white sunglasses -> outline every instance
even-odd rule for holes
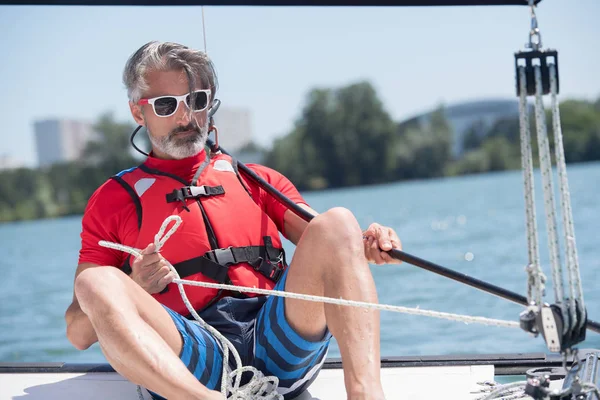
[[[169,117],[176,113],[179,106],[180,102],[184,102],[187,107],[190,108],[190,93],[178,96],[161,96],[153,98],[148,98],[140,99],[137,104],[142,105],[151,104],[155,114],[159,117]],[[208,107],[211,91],[210,89],[192,91],[194,102],[192,109],[195,112],[199,112],[204,110]]]

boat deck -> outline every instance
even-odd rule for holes
[[[383,387],[388,400],[406,399],[417,400],[443,399],[448,400],[474,400],[482,395],[480,382],[497,380],[500,376],[510,376],[524,381],[524,372],[532,368],[560,367],[563,361],[558,355],[539,353],[518,353],[516,354],[485,354],[454,356],[410,356],[383,358],[381,371]],[[54,400],[75,399],[98,400],[102,399],[129,400],[139,399],[136,386],[118,374],[107,364],[72,364],[55,362],[53,363],[0,363],[0,400]],[[318,377],[306,392],[295,400],[346,400],[343,373],[340,359],[328,359]],[[554,382],[551,386],[560,387],[562,380]],[[149,393],[143,391],[146,399],[150,399]],[[587,354],[587,349],[580,354]]]
[[[0,399],[46,400],[57,399],[80,399],[95,400],[116,399],[130,400],[138,398],[136,386],[114,372],[88,372],[86,373],[28,373],[0,374]],[[388,368],[382,368],[382,381],[387,399],[474,399],[476,395],[469,393],[477,388],[477,381],[494,380],[494,365],[477,365],[475,366]],[[305,393],[296,400],[318,399],[323,400],[346,400],[342,369],[324,369],[309,389],[309,393]],[[144,391],[146,399],[151,399],[149,395]]]

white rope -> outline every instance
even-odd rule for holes
[[[501,385],[496,382],[484,381],[486,382],[478,382],[478,384],[484,386],[479,392],[490,392],[476,398],[475,400],[507,400],[526,399],[530,399],[531,397],[525,393],[526,381],[521,382],[517,382]]]
[[[337,305],[350,306],[396,312],[408,314],[432,317],[467,323],[477,323],[485,325],[503,327],[519,327],[519,323],[512,321],[499,320],[482,317],[464,315],[398,306],[342,299],[338,299],[321,296],[303,294],[274,290],[270,290],[250,287],[186,280],[177,278],[172,281],[180,286],[180,293],[182,289],[182,285],[186,285],[258,294],[275,296]],[[101,241],[99,244],[105,247],[128,252],[135,255],[135,251],[139,252],[139,250],[115,243]],[[167,220],[180,217],[169,216]]]
[[[341,299],[335,299],[326,297],[263,289],[183,280],[169,261],[165,259],[170,269],[177,276],[173,281],[178,287],[183,300],[187,308],[199,324],[210,332],[220,341],[224,352],[221,392],[226,397],[227,392],[231,393],[231,400],[259,400],[279,399],[283,400],[283,396],[277,393],[278,378],[273,376],[265,377],[262,372],[252,367],[243,367],[241,360],[234,346],[214,328],[205,322],[197,313],[187,298],[183,285],[199,286],[203,287],[278,296],[325,303],[374,309],[440,318],[467,323],[477,323],[494,326],[518,328],[519,324],[513,321],[506,321],[418,309]],[[154,239],[156,250],[158,252],[179,226],[183,222],[179,216],[169,216],[164,221]],[[136,257],[141,256],[141,250],[131,247],[106,241],[99,241],[101,246],[129,253]],[[254,376],[246,385],[240,386],[242,373],[247,371],[253,372]],[[228,373],[229,367],[229,351],[233,354],[237,369]],[[174,220],[175,225],[165,233],[167,226]]]
[[[529,264],[526,268],[528,279],[527,291],[529,304],[541,305],[543,298],[546,278],[541,269],[538,245],[538,238],[535,205],[535,196],[533,170],[533,161],[529,120],[529,114],[527,106],[527,95],[525,67],[519,66],[518,71],[520,82],[519,110],[520,116],[520,126],[521,156],[523,173],[525,206]]]
[[[590,382],[584,382],[583,384],[582,382],[582,387],[585,391],[585,393],[594,393],[595,396],[597,400],[600,400],[600,389],[594,384]]]
[[[557,99],[557,83],[556,68],[554,64],[549,64],[550,74],[551,96],[552,107],[553,129],[555,142],[556,162],[559,179],[558,183],[561,196],[561,204],[563,219],[563,226],[565,238],[566,258],[566,263],[569,274],[569,281],[570,291],[569,306],[571,314],[574,319],[573,325],[577,325],[576,300],[582,316],[585,310],[578,258],[576,245],[573,218],[567,174],[559,107]],[[580,324],[583,324],[583,318]]]
[[[554,198],[552,164],[543,100],[542,72],[539,65],[533,67],[535,82],[535,106],[538,148],[540,164],[550,259],[554,288],[555,302],[560,308],[563,321],[572,321],[563,325],[563,334],[577,328],[582,329],[585,318],[577,318],[577,314],[584,315],[585,309],[575,238],[573,219],[567,175],[559,108],[557,97],[557,76],[556,65],[549,63],[552,116],[556,161],[565,243],[566,261],[569,283],[569,296],[566,295],[560,253],[557,224],[556,207]],[[527,103],[527,83],[525,67],[519,65],[518,70],[520,88],[519,99],[521,154],[523,170],[529,262],[526,268],[528,275],[528,301],[530,305],[542,306],[545,286],[545,280],[540,263],[535,208],[533,174],[533,163]]]
[[[506,327],[519,327],[519,323],[512,321],[508,321],[448,313],[414,308],[357,301],[352,300],[340,299],[319,296],[272,290],[231,285],[175,279],[173,282],[195,286],[243,292],[276,296],[295,299],[345,306],[349,306],[395,312],[416,315],[432,317],[467,323],[478,323],[491,326]]]
[[[568,321],[568,316],[564,304],[564,287],[561,263],[559,253],[559,248],[553,186],[551,159],[542,94],[542,86],[541,69],[539,65],[534,67],[534,71],[536,87],[535,105],[538,147],[542,177],[542,181],[546,219],[550,256],[550,260],[554,284],[555,302],[561,308],[563,321]],[[563,324],[563,335],[568,331],[569,324]]]

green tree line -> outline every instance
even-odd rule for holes
[[[446,119],[443,105],[432,112],[424,123],[417,119],[396,123],[390,116],[372,85],[365,81],[339,88],[319,88],[309,92],[300,116],[289,133],[275,141],[271,149],[264,151],[264,164],[284,173],[300,190],[313,190],[494,171],[520,168],[519,116],[499,120],[490,127],[478,122],[469,128],[462,141],[463,152],[458,158],[452,155],[454,132]],[[91,194],[109,177],[122,170],[138,164],[141,160],[135,157],[128,139],[135,125],[116,121],[111,114],[104,114],[96,121],[95,130],[99,135],[98,140],[89,143],[81,160],[36,169],[22,168],[0,171],[0,222],[55,217],[82,213]],[[594,102],[582,100],[565,100],[560,106],[566,161],[570,163],[600,160],[600,98]],[[137,141],[142,149],[149,149],[143,133]],[[534,159],[537,165],[537,144],[533,140]],[[531,117],[531,134],[535,138],[535,124]],[[547,126],[552,127],[551,114],[547,112]],[[246,150],[263,151],[255,146],[249,146]]]
[[[454,133],[446,118],[443,105],[432,112],[424,122],[418,118],[396,123],[385,110],[374,89],[367,81],[337,89],[315,89],[309,93],[305,106],[293,129],[288,135],[276,140],[272,148],[266,155],[265,164],[287,175],[301,190],[307,190],[371,184],[412,179],[419,179],[515,169],[521,168],[519,116],[499,119],[490,127],[480,121],[472,125],[463,136],[461,145],[464,150],[458,157],[453,156]],[[582,100],[566,100],[559,105],[566,162],[571,163],[600,160],[600,98],[594,102]],[[538,165],[536,126],[532,112],[530,118],[534,164]],[[552,115],[546,110],[546,123],[552,135]],[[550,136],[551,150],[554,155],[554,139]]]

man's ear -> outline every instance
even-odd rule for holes
[[[130,110],[133,117],[135,121],[138,125],[145,126],[145,122],[141,108],[141,106],[137,105],[130,101],[129,104]]]

